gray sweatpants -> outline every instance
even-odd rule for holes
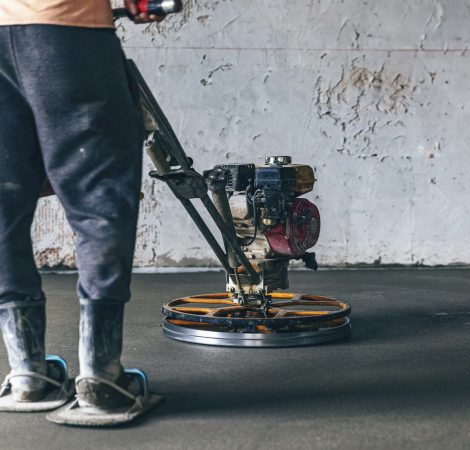
[[[67,218],[77,236],[77,252],[79,271],[78,296],[86,301],[127,302],[130,297],[130,277],[134,248],[141,174],[143,129],[138,98],[138,89],[126,70],[124,55],[113,30],[41,25],[0,26],[0,308],[9,304],[43,301],[41,282],[33,258],[30,230],[40,190],[47,176],[66,212]]]

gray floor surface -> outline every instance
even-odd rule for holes
[[[225,449],[255,450],[260,449],[470,449],[470,270],[416,270],[385,270],[296,272],[291,275],[292,291],[336,296],[352,303],[353,336],[346,341],[313,347],[274,349],[248,349],[208,347],[171,341],[162,335],[160,306],[164,301],[189,294],[224,291],[224,276],[220,273],[136,275],[133,284],[134,298],[127,308],[124,361],[126,365],[143,367],[151,377],[153,389],[166,395],[168,402],[132,427],[110,430],[66,428],[46,422],[43,414],[0,414],[0,449],[186,449],[190,450]],[[48,296],[48,351],[62,355],[69,360],[73,373],[77,373],[78,304],[74,299],[75,275],[44,275],[44,286]],[[8,372],[3,345],[0,349],[0,373]]]

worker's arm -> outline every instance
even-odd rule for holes
[[[149,14],[146,12],[141,12],[137,6],[138,0],[125,0],[125,5],[127,9],[133,17],[133,20],[137,23],[162,22],[166,16],[158,16],[153,14]]]

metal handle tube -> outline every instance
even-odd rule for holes
[[[192,166],[192,163],[186,154],[171,126],[147,84],[133,60],[127,60],[128,66],[131,72],[135,78],[140,88],[141,100],[144,107],[154,118],[158,126],[157,134],[166,141],[166,145],[171,148],[171,154],[177,161],[181,168],[187,170]]]
[[[231,230],[234,235],[237,235],[233,223],[233,219],[228,201],[226,193],[225,188],[212,192],[213,201],[222,218],[223,218],[226,224]],[[226,239],[224,238],[225,249],[227,254],[229,264],[231,268],[236,269],[240,264],[236,255],[230,247]]]
[[[152,144],[146,147],[146,151],[151,160],[153,164],[156,168],[159,174],[164,175],[170,172],[171,168],[165,157],[164,152],[160,150],[162,147],[158,145],[157,139]]]
[[[143,105],[154,118],[158,126],[154,136],[155,144],[148,149],[150,156],[160,170],[164,173],[168,173],[168,164],[165,158],[165,153],[176,159],[183,170],[191,170],[192,163],[186,154],[167,119],[134,62],[127,59],[128,66],[139,86],[141,93],[141,100]],[[233,221],[231,229],[225,221],[212,201],[207,194],[199,196],[203,204],[215,223],[227,245],[227,249],[234,253],[240,263],[245,269],[249,275],[253,284],[259,283],[260,277],[251,264],[239,245],[238,238],[233,228]],[[230,273],[231,269],[228,258],[190,200],[180,196],[172,187],[171,183],[167,183],[175,196],[179,199],[214,252],[226,271]],[[163,156],[159,155],[161,150]]]

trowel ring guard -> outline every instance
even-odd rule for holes
[[[186,297],[167,302],[163,308],[165,318],[163,326],[165,334],[175,339],[193,343],[223,346],[254,347],[279,347],[309,345],[324,343],[348,337],[350,333],[350,324],[347,316],[350,312],[350,304],[328,297],[277,292],[272,294],[269,306],[263,309],[239,305],[230,293],[209,294]]]

